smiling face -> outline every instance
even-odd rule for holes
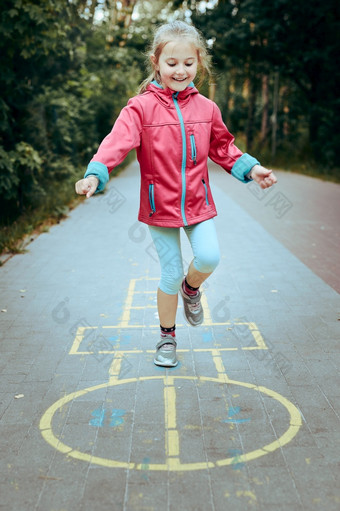
[[[194,79],[197,73],[198,59],[197,50],[194,44],[187,41],[179,40],[175,40],[167,43],[164,47],[157,62],[155,56],[151,56],[154,67],[158,71],[161,78],[161,85],[165,88],[169,88],[176,92],[184,90]]]

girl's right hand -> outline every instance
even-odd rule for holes
[[[75,185],[75,190],[77,194],[82,195],[86,195],[87,198],[89,198],[94,194],[97,189],[99,183],[99,179],[97,177],[93,176],[89,176],[85,178],[78,181]]]

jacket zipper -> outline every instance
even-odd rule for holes
[[[209,207],[208,192],[207,186],[204,179],[202,179],[202,182],[205,189],[205,193],[206,203]]]
[[[150,211],[149,216],[150,218],[156,211],[154,199],[154,186],[153,184],[149,184],[149,201],[151,209],[151,213]]]
[[[172,95],[173,100],[177,113],[180,122],[182,139],[182,162],[181,167],[182,185],[181,208],[181,212],[183,221],[185,226],[188,225],[185,214],[185,208],[186,186],[186,177],[185,173],[186,163],[186,136],[184,122],[182,114],[177,100],[178,92],[177,92]]]
[[[194,134],[191,134],[190,136],[191,150],[191,154],[192,160],[195,166],[197,163],[197,159],[196,161],[197,154],[195,141],[195,137]]]

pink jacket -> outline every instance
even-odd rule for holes
[[[166,227],[179,227],[198,223],[213,217],[217,214],[210,188],[207,163],[208,157],[243,182],[248,182],[247,174],[258,161],[246,153],[242,153],[234,144],[234,139],[223,122],[220,111],[215,103],[201,95],[193,85],[178,93],[163,88],[155,82],[151,82],[146,92],[132,98],[122,110],[109,135],[103,140],[89,165],[85,175],[96,175],[99,179],[98,192],[104,188],[108,179],[108,173],[122,161],[130,150],[136,149],[141,172],[140,205],[138,219],[147,224]]]

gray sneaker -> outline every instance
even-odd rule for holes
[[[175,337],[169,334],[163,336],[156,346],[156,354],[154,360],[155,365],[159,366],[168,367],[173,367],[177,366],[178,362],[176,355],[176,349],[177,343]]]
[[[204,315],[203,309],[201,303],[201,293],[199,290],[196,296],[188,296],[183,290],[182,285],[180,288],[180,292],[182,296],[183,300],[184,312],[185,317],[189,324],[193,326],[198,326],[203,323]]]

